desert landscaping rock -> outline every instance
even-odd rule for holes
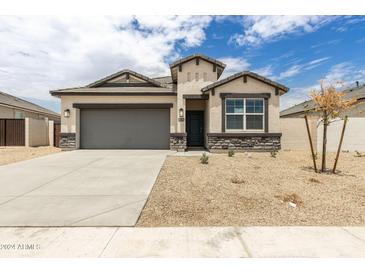
[[[338,168],[339,174],[318,174],[314,173],[309,152],[280,151],[275,158],[271,158],[270,153],[236,153],[235,157],[230,157],[226,154],[211,154],[207,165],[200,164],[199,156],[183,157],[168,156],[153,189],[137,225],[142,226],[234,226],[262,225],[266,226],[305,225],[342,226],[365,225],[365,158],[357,157],[350,153],[341,153]],[[246,183],[240,184],[235,184],[230,181],[233,177],[238,177]],[[328,161],[329,166],[333,164],[334,153],[330,153]],[[296,208],[289,206],[288,202],[296,203]]]
[[[0,150],[0,166],[29,159],[30,159],[42,156],[53,153],[56,153],[61,151],[61,149],[55,147],[49,146],[44,146],[42,147],[1,147]]]

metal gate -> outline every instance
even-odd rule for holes
[[[55,147],[59,147],[60,139],[61,124],[57,123],[55,123],[54,126],[54,145]]]
[[[25,146],[25,120],[23,119],[0,119],[0,146]]]

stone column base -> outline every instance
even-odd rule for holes
[[[172,150],[181,151],[185,151],[187,147],[187,134],[185,133],[170,133],[170,149]]]
[[[76,149],[76,133],[60,133],[60,142],[59,147],[63,149],[61,150],[72,150]]]

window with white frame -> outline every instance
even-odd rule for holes
[[[260,131],[264,130],[264,99],[260,98],[226,98],[225,103],[225,129],[228,131]]]

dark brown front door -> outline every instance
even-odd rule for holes
[[[187,111],[186,113],[187,117],[186,121],[187,141],[187,145],[191,147],[194,146],[204,146],[204,111]]]

